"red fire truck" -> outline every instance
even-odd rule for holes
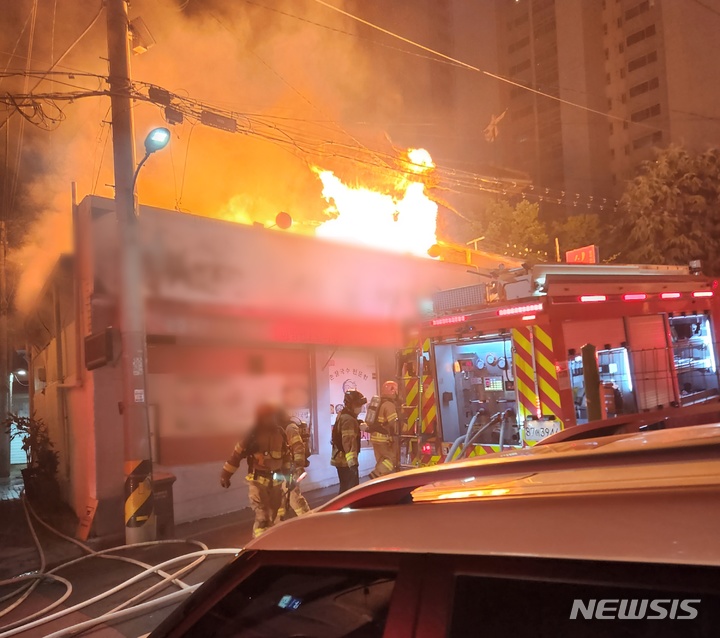
[[[459,448],[464,455],[484,454],[506,448],[530,446],[544,438],[599,416],[588,415],[588,390],[601,405],[603,419],[684,407],[718,400],[716,281],[695,273],[691,267],[546,264],[492,274],[492,283],[446,291],[435,296],[433,314],[414,331],[412,346],[401,353],[399,365],[406,397],[406,422],[401,453],[402,464],[415,465],[455,458]],[[594,374],[589,374],[587,358],[583,366],[582,349],[589,344],[595,347]]]

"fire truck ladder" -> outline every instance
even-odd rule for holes
[[[429,435],[423,433],[423,411],[425,388],[426,362],[422,346],[405,350],[401,352],[398,368],[399,385],[403,390],[403,421],[399,437],[398,453],[399,451],[398,467],[403,469],[421,466],[424,444]]]

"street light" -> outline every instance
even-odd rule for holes
[[[161,126],[150,131],[145,140],[144,144],[146,152],[145,155],[138,165],[133,176],[132,188],[134,193],[137,178],[140,170],[151,154],[163,149],[170,141],[170,130]]]
[[[135,161],[131,119],[124,126],[128,133],[124,154],[119,151],[116,156],[116,183],[122,183],[124,188],[116,189],[116,207],[118,214],[121,248],[121,272],[120,317],[122,348],[121,372],[123,384],[122,414],[125,442],[125,532],[126,544],[156,540],[156,524],[152,491],[152,460],[150,428],[147,407],[146,384],[147,350],[142,282],[142,256],[139,238],[139,217],[135,191],[138,174],[150,155],[166,146],[170,139],[170,131],[165,128],[154,128],[145,139],[146,154],[135,169],[129,189],[127,179]],[[113,138],[116,149],[122,145]],[[113,121],[119,116],[114,110]],[[120,0],[121,8],[127,7]]]

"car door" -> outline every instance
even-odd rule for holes
[[[647,638],[709,638],[720,635],[720,568],[713,566],[692,566],[527,558],[523,557],[439,556],[431,558],[434,567],[425,573],[415,638],[464,638],[472,636],[487,638],[585,638],[628,636]]]

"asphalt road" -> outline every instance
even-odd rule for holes
[[[92,558],[64,568],[56,573],[72,583],[72,594],[62,605],[49,613],[53,614],[90,599],[113,588],[143,571],[139,566],[108,559]],[[234,514],[178,527],[176,536],[203,541],[210,549],[227,548],[242,548],[252,537],[252,514],[248,509]],[[151,576],[126,589],[90,606],[43,625],[14,634],[26,638],[40,638],[111,611],[119,605],[144,592],[151,586],[161,581],[161,577]],[[135,638],[146,635],[177,607],[180,602],[110,626],[102,625],[85,632],[81,636],[116,638],[120,637]],[[43,581],[21,606],[0,618],[0,638],[4,638],[7,626],[23,620],[58,600],[66,591],[65,585]],[[122,554],[151,565],[201,549],[192,543],[184,542],[158,545],[148,548],[127,550]],[[189,585],[201,583],[232,559],[232,555],[207,557],[199,566],[181,579]],[[337,488],[332,488],[307,495],[312,507],[316,506],[334,496]],[[178,591],[178,586],[170,585],[147,599],[154,599]],[[191,561],[190,560],[168,567],[166,571],[173,573]],[[12,591],[15,587],[0,587],[0,598]],[[0,612],[15,600],[0,604]]]

